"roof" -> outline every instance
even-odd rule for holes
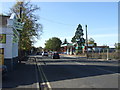
[[[88,46],[88,48],[95,48],[93,47],[100,48],[109,48],[109,46]],[[86,47],[86,46],[85,45],[85,47]]]
[[[11,16],[0,14],[0,17],[9,17]]]
[[[61,47],[70,46],[75,46],[71,43],[67,43],[69,44],[65,44],[61,45]]]

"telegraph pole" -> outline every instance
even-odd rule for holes
[[[107,60],[109,60],[109,48],[107,46]]]
[[[87,30],[87,25],[85,25],[86,29],[86,56],[88,60],[88,41]]]
[[[19,63],[21,63],[21,55],[22,57],[21,52],[21,39],[20,41],[21,36],[21,32],[19,32],[20,37],[19,38]],[[21,23],[22,13],[22,2],[20,5],[20,12],[19,13],[20,17],[20,21]]]
[[[20,5],[20,20],[22,17],[22,2]]]

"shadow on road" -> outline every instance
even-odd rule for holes
[[[74,64],[72,65],[66,64],[67,65],[59,64],[58,65],[54,64],[50,65],[48,64],[46,65],[41,65],[42,68],[47,77],[49,82],[56,81],[72,79],[74,79],[88,77],[94,76],[105,75],[109,74],[118,73],[118,67],[116,66],[110,66],[94,65],[80,65]],[[21,86],[21,87],[32,85],[32,84],[37,83],[36,77],[35,66],[36,65],[32,64],[22,63],[23,64],[19,64],[16,69],[12,72],[9,72],[7,78],[4,80],[3,81],[2,87],[5,88],[15,88]],[[67,60],[65,61],[66,60],[62,60],[58,59],[60,60],[43,60],[47,63],[51,63],[68,62]],[[108,72],[101,70],[96,69],[99,68],[112,71],[114,72]],[[39,59],[38,63],[42,62],[44,62],[40,60]],[[71,60],[71,62],[73,62],[76,60]],[[81,62],[85,62],[83,61],[78,61]],[[88,62],[90,61],[85,61]]]
[[[55,81],[66,80],[73,79],[82,78],[96,76],[105,75],[110,74],[119,73],[118,67],[116,66],[110,66],[94,65],[76,65],[78,64],[71,65],[67,64],[69,65],[65,64],[67,65],[57,64],[59,65],[51,64],[47,64],[47,66],[45,65],[41,65],[49,81],[50,82]],[[65,61],[57,60],[59,61],[54,61],[57,62],[63,62]],[[46,62],[48,63],[52,62],[50,61]],[[53,60],[52,63],[54,62]]]
[[[22,63],[20,65],[19,63],[15,70],[11,71],[13,72],[8,72],[7,76],[4,80],[3,78],[2,84],[2,88],[14,88],[19,86],[24,86],[22,87],[23,89],[25,84],[26,85],[30,85],[37,82],[36,79],[35,65]]]

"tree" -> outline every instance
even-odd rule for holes
[[[76,30],[75,35],[72,39],[71,42],[76,43],[77,43],[78,47],[77,48],[77,53],[81,52],[80,53],[83,51],[82,50],[82,46],[84,45],[85,41],[85,39],[83,37],[84,33],[83,32],[82,26],[79,24]]]
[[[91,37],[88,41],[89,44],[94,44],[95,42],[96,41],[92,38]]]
[[[66,38],[65,38],[63,42],[63,44],[68,44],[68,42]]]
[[[46,41],[45,45],[45,49],[55,51],[61,50],[60,49],[62,42],[59,38],[55,37],[54,37],[50,38],[50,39]]]
[[[39,52],[40,52],[44,49],[42,47],[38,47],[37,50]]]
[[[114,45],[117,50],[120,50],[120,43],[115,43],[115,45]]]
[[[94,42],[96,41],[92,38],[91,37],[88,41],[89,44],[93,44],[93,46],[97,46],[97,43]]]
[[[21,32],[20,30],[20,35],[19,46],[20,44],[19,49],[22,50],[27,51],[31,49],[34,42],[35,42],[35,38],[36,38],[38,39],[42,32],[42,25],[38,23],[37,22],[38,18],[39,19],[35,14],[34,16],[34,12],[40,9],[40,8],[35,5],[30,4],[30,2],[18,1],[17,1],[15,5],[10,9],[10,13],[15,13],[17,17],[17,18],[21,18],[21,21],[24,22],[23,30]]]

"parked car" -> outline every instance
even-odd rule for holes
[[[42,55],[42,52],[37,52],[36,56],[37,55]]]
[[[7,66],[5,65],[0,65],[0,71],[2,74],[2,78],[6,76],[7,74]]]
[[[54,52],[53,57],[53,59],[60,59],[60,56],[58,52]]]
[[[44,52],[43,51],[42,56],[48,56],[48,52]]]

